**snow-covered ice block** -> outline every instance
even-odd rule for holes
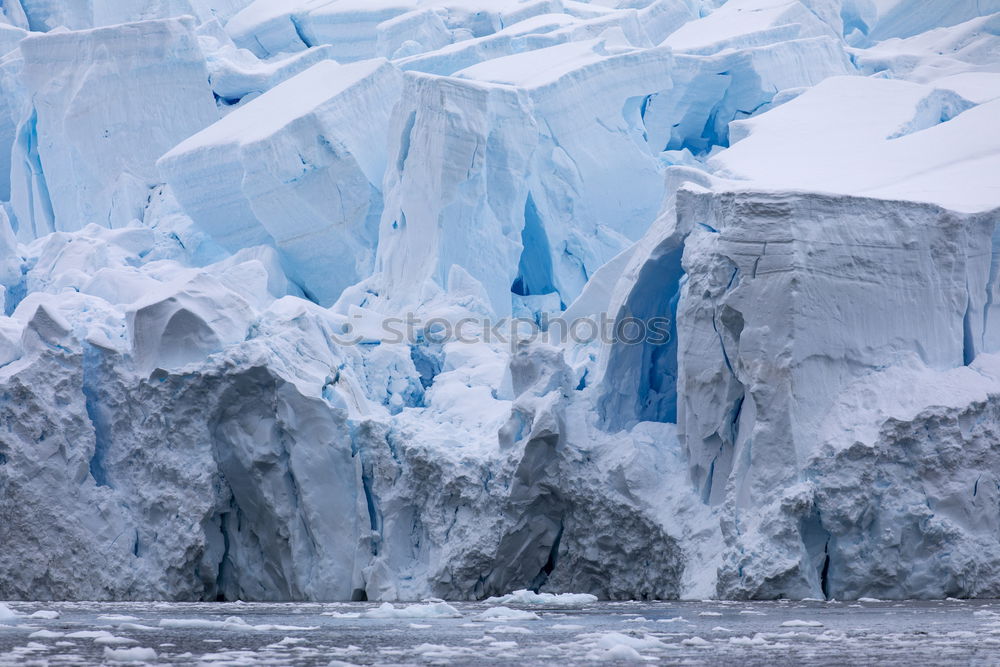
[[[815,12],[798,0],[730,0],[701,19],[686,23],[667,37],[663,43],[679,52],[706,55],[720,52],[727,49],[741,49],[808,37],[829,36],[840,37]]]
[[[488,35],[517,22],[541,14],[561,11],[560,0],[440,0],[432,2],[412,0],[296,0],[290,3],[283,0],[257,0],[227,22],[226,28],[237,44],[263,57],[322,44],[331,45],[338,61],[347,62],[380,56],[391,56],[410,39],[417,48],[425,50],[439,47],[458,39]]]
[[[677,225],[691,230],[684,247],[680,302],[677,307],[677,432],[687,448],[692,479],[705,503],[724,507],[723,532],[728,546],[719,581],[720,595],[756,597],[877,594],[881,597],[988,595],[997,585],[992,577],[965,579],[958,572],[995,567],[987,547],[956,551],[945,544],[984,543],[999,519],[994,507],[975,527],[965,522],[974,499],[963,485],[975,477],[969,469],[992,469],[982,445],[994,428],[992,418],[958,415],[996,411],[997,379],[961,368],[986,364],[996,346],[990,339],[997,270],[992,246],[997,212],[961,214],[923,203],[800,192],[760,192],[716,184],[717,193],[690,184],[678,192]],[[904,553],[934,553],[936,558],[914,557],[901,566],[856,567],[860,552],[883,549],[895,539]],[[935,407],[951,390],[937,385],[952,372],[976,380],[991,397],[985,402],[960,395],[946,400],[947,411]],[[928,485],[903,481],[910,474],[899,456],[947,463]],[[943,511],[936,527],[925,527],[928,505]],[[913,405],[911,422],[894,406]],[[914,435],[929,427],[941,431],[932,437]],[[843,451],[833,462],[827,441]],[[640,376],[657,366],[644,358]],[[883,497],[865,511],[863,498]],[[874,574],[890,567],[892,575]]]
[[[248,4],[251,0],[81,0],[70,2],[59,0],[9,0],[3,4],[10,12],[11,24],[45,33],[59,27],[77,30],[108,26],[124,23],[191,15],[201,20],[217,19],[225,20]],[[18,7],[23,8],[23,26],[18,20]]]
[[[899,78],[956,90],[972,101],[981,102],[996,97],[996,84],[988,85],[988,80],[996,81],[1000,73],[1000,13],[973,19],[950,27],[941,27],[904,39],[893,38],[878,43],[866,49],[853,50],[854,60],[865,74],[891,73],[890,78]],[[968,84],[959,89],[948,83],[959,77],[967,78]]]
[[[345,66],[326,60],[295,76],[176,146],[159,161],[160,170],[189,216],[230,252],[264,243],[279,249],[287,273],[313,298],[326,305],[334,302],[344,288],[367,276],[371,270],[382,201],[381,190],[389,113],[401,90],[401,73],[385,61],[374,60]]]
[[[895,37],[904,38],[913,36],[936,28],[952,26],[977,17],[1000,12],[1000,0],[950,0],[949,2],[929,3],[918,0],[880,0],[881,9],[877,21],[871,30],[869,37],[873,42]]]
[[[563,41],[552,38],[549,34],[562,28],[578,24],[579,20],[565,14],[544,14],[512,25],[485,36],[462,40],[431,51],[412,54],[402,54],[394,61],[401,69],[417,71],[433,74],[447,75],[491,58],[502,57],[533,48],[539,48]]]
[[[691,217],[693,231],[686,241],[683,264],[687,276],[678,307],[678,427],[690,450],[692,475],[707,501],[720,502],[731,479],[738,503],[751,502],[762,490],[787,483],[797,475],[797,464],[815,453],[819,424],[835,397],[854,379],[912,356],[931,369],[944,370],[970,363],[983,349],[988,327],[989,297],[996,279],[991,263],[995,213],[961,215],[929,204],[807,193],[726,191],[720,194],[682,190],[678,195],[678,217]]]
[[[213,122],[217,116],[204,62],[190,19],[165,19],[82,31],[32,35],[22,41],[23,79],[33,101],[30,115],[21,122],[14,150],[12,181],[12,200],[20,239],[28,240],[55,230],[73,231],[91,223],[112,228],[141,218],[151,187],[159,182],[154,161],[175,143]]]
[[[221,107],[227,107],[248,101],[323,60],[333,60],[332,49],[328,46],[313,47],[284,57],[275,57],[265,61],[260,60],[250,51],[237,48],[228,38],[221,40],[202,35],[200,39],[206,59],[212,89]]]
[[[392,58],[435,50],[450,44],[454,38],[441,13],[429,7],[413,10],[381,22],[375,28],[375,51],[378,55]]]
[[[830,36],[821,36],[737,49],[727,49],[720,54],[706,55],[675,54],[672,74],[675,89],[653,97],[646,106],[643,117],[650,143],[661,150],[687,149],[696,154],[729,144],[729,123],[758,113],[776,98],[781,91],[811,87],[832,76],[855,74],[855,69],[840,41]]]
[[[263,58],[281,53],[297,51],[321,44],[311,24],[311,14],[317,10],[327,10],[324,33],[336,38],[337,27],[347,35],[347,44],[337,49],[337,59],[343,59],[344,55],[357,54],[367,46],[371,53],[366,57],[373,57],[376,38],[375,25],[414,9],[418,6],[418,0],[388,0],[336,2],[332,0],[256,0],[226,22],[226,29],[238,46],[248,49]]]
[[[401,100],[394,111],[390,133],[390,164],[386,174],[385,208],[380,228],[376,269],[381,273],[390,298],[403,304],[420,302],[428,279],[445,288],[453,263],[483,284],[496,311],[510,312],[510,290],[521,250],[520,235],[527,192],[525,177],[538,136],[527,98],[516,89],[424,75],[408,76]]]
[[[491,60],[459,72],[454,79],[414,75],[394,116],[393,138],[402,137],[391,149],[397,160],[387,175],[386,209],[380,234],[379,265],[393,289],[415,295],[428,278],[444,288],[450,265],[458,264],[483,284],[497,313],[510,313],[512,290],[523,297],[557,293],[565,304],[575,298],[591,273],[641,235],[657,213],[663,193],[661,169],[643,135],[641,112],[646,97],[670,87],[670,54],[668,49],[636,49],[611,37],[568,43],[537,51]],[[438,165],[439,174],[406,167],[417,164]]]
[[[594,39],[610,28],[618,28],[623,32],[628,42],[635,46],[652,46],[642,21],[640,12],[633,10],[621,10],[582,20],[565,14],[544,14],[521,21],[486,36],[459,41],[430,52],[401,58],[394,62],[402,69],[444,75],[448,75],[488,60],[540,49],[571,41],[580,41]]]

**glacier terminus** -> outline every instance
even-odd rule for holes
[[[608,600],[812,600],[1000,598],[1000,0],[0,0],[0,600],[339,602],[457,601],[568,593]]]

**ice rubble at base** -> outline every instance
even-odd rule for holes
[[[522,589],[503,596],[486,599],[487,603],[506,605],[538,606],[570,608],[580,608],[597,601],[596,595],[565,593],[559,594],[543,593]]]
[[[1000,595],[1000,375],[997,116],[1000,80],[996,5],[958,2],[946,13],[906,0],[600,0],[378,0],[172,0],[153,3],[4,0],[0,28],[0,196],[0,278],[6,315],[0,323],[0,598],[348,600],[482,599],[518,606],[578,606],[598,597],[924,597]],[[557,313],[671,318],[668,344],[528,344],[436,342],[427,330],[410,342],[380,342],[379,320],[411,313],[423,321]],[[444,603],[369,611],[390,616],[448,613]],[[591,647],[602,657],[628,657],[640,647],[616,642]]]

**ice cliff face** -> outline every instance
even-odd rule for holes
[[[0,25],[0,598],[235,600],[480,598],[522,588],[593,593],[605,598],[1000,597],[1000,134],[1000,6],[986,1],[933,4],[903,0],[308,0],[175,0],[155,2],[1,0]]]

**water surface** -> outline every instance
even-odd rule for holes
[[[832,664],[1000,664],[1000,601],[864,602],[599,602],[577,609],[507,605],[508,612],[484,603],[452,603],[459,617],[447,617],[447,607],[398,605],[388,618],[368,617],[380,606],[374,603],[7,603],[20,616],[0,621],[0,665],[72,665],[135,660],[158,664],[265,665],[420,664],[573,664],[589,662],[771,665],[787,663]]]

